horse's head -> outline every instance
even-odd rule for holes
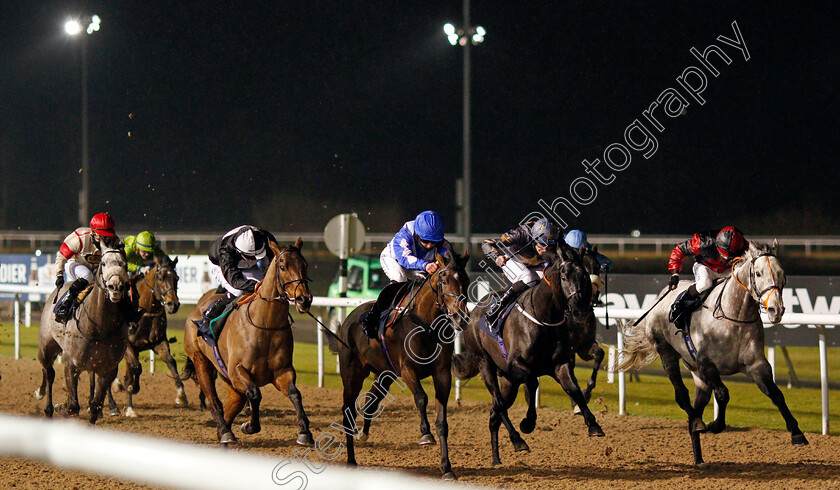
[[[595,246],[591,249],[583,245],[578,249],[578,253],[581,259],[582,264],[587,273],[589,274],[592,285],[592,303],[593,305],[599,301],[600,290],[605,285],[599,275],[600,269],[600,264],[597,258],[597,246]]]
[[[164,259],[155,258],[154,279],[155,277],[155,288],[154,293],[156,297],[164,306],[168,314],[173,314],[177,312],[180,306],[180,301],[177,294],[177,287],[179,278],[176,271],[177,261],[177,257],[174,261],[167,257],[162,258]]]
[[[762,243],[757,245],[751,242],[735,276],[746,268],[749,272],[748,283],[748,289],[751,296],[759,305],[765,309],[771,322],[776,323],[781,320],[785,310],[783,302],[782,290],[786,282],[786,276],[775,254],[776,242],[771,246]]]
[[[275,243],[268,243],[274,254],[272,265],[275,270],[278,293],[286,296],[294,301],[298,313],[304,313],[308,312],[312,302],[313,296],[308,286],[308,263],[301,253],[302,239],[298,238],[295,243],[281,249]]]
[[[437,305],[454,323],[459,330],[465,328],[469,321],[469,311],[467,307],[467,293],[469,285],[469,278],[464,267],[470,259],[469,254],[467,250],[462,257],[455,253],[442,256],[436,253],[435,257],[439,268],[437,272],[430,277],[430,285],[437,295]]]
[[[129,285],[129,279],[127,271],[127,263],[124,250],[121,245],[119,248],[111,248],[103,242],[101,250],[102,254],[96,283],[107,295],[109,300],[114,303],[118,303],[128,291]]]
[[[571,321],[580,325],[585,325],[593,313],[591,305],[592,293],[592,285],[590,277],[580,260],[575,251],[567,247],[560,247],[558,255],[554,262],[545,271],[545,278],[552,290],[555,305],[558,309],[566,310]]]

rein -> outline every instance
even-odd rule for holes
[[[736,265],[740,262],[744,261],[743,257],[738,257],[733,260],[730,277],[725,280],[724,288],[718,296],[713,311],[714,318],[719,319],[724,319],[735,323],[746,324],[752,323],[759,320],[761,307],[767,308],[769,300],[769,293],[766,300],[762,301],[764,294],[770,292],[775,289],[781,294],[785,284],[784,280],[780,286],[779,286],[771,268],[769,260],[770,256],[776,256],[772,253],[763,253],[753,258],[749,261],[748,282],[748,286],[744,285],[738,278],[735,269]],[[750,320],[741,320],[728,317],[723,310],[722,305],[722,298],[726,290],[726,285],[730,278],[734,279],[735,283],[742,289],[749,294],[755,293],[759,307],[759,312],[756,317]],[[762,257],[766,257],[768,268],[770,272],[771,278],[773,284],[759,291],[757,287],[757,282],[754,278],[755,274],[755,262]]]
[[[297,293],[297,289],[302,285],[307,286],[311,279],[304,277],[287,281],[281,281],[279,259],[283,254],[292,252],[294,247],[285,247],[273,260],[275,271],[275,285],[279,292],[277,296],[271,296],[267,298],[262,297],[259,293],[264,281],[259,281],[255,287],[254,292],[237,300],[237,306],[246,305],[245,314],[248,323],[252,326],[258,329],[268,331],[277,331],[291,328],[294,323],[291,313],[287,311],[289,322],[277,327],[260,326],[254,322],[250,313],[250,309],[255,299],[257,299],[268,302],[278,302],[288,304],[292,301],[286,290],[286,287],[293,284],[295,285],[295,296]]]
[[[83,330],[80,321],[84,312],[84,315],[95,329],[102,326],[100,324],[96,323],[88,313],[88,307],[89,303],[83,303],[76,311],[76,315],[73,319],[75,320],[77,329],[82,337],[90,342],[94,342],[104,340],[106,337],[102,335],[96,335],[86,334]],[[102,265],[100,262],[94,275],[94,285],[105,293],[107,289],[104,283],[104,274]],[[102,254],[117,253],[122,254],[119,250],[108,250]]]

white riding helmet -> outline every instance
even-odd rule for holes
[[[247,229],[234,240],[234,246],[242,255],[253,256],[258,260],[263,259],[266,255],[265,244],[260,244],[259,250],[257,247],[255,236],[252,230]]]

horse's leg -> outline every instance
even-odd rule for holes
[[[287,369],[279,374],[275,379],[273,383],[278,390],[287,395],[294,407],[297,415],[300,431],[296,440],[297,444],[307,446],[315,445],[309,426],[310,422],[305,412],[302,401],[302,396],[296,385],[296,371],[293,366],[289,365]]]
[[[526,434],[530,434],[535,428],[537,416],[536,405],[536,391],[539,386],[539,380],[537,377],[533,377],[526,380],[525,396],[528,406],[526,416],[520,423],[520,430]]]
[[[701,378],[701,385],[705,385],[707,391],[713,388],[715,399],[717,400],[719,408],[717,418],[706,427],[707,431],[713,433],[719,433],[726,429],[725,416],[726,408],[730,399],[728,390],[721,380],[719,371],[713,363],[707,361],[702,363],[698,358],[698,364],[700,364],[700,373],[694,376],[696,385],[694,406],[696,415],[702,418],[703,410],[708,402],[708,395],[706,395],[706,400],[702,407],[698,405],[698,401],[697,391],[701,388],[697,383],[697,379]]]
[[[232,386],[228,386],[228,394],[227,399],[224,405],[224,416],[226,423],[231,426],[235,418],[241,411],[247,401],[246,396],[239,392]],[[244,429],[245,423],[243,423],[243,432],[247,433]]]
[[[449,431],[447,417],[447,407],[451,389],[451,372],[448,363],[441,363],[446,365],[439,369],[432,375],[435,391],[435,396],[437,416],[436,421],[436,431],[440,441],[441,461],[441,468],[444,480],[455,480],[456,476],[452,470],[448,450],[448,435]]]
[[[514,427],[509,417],[508,410],[513,404],[517,396],[520,383],[512,381],[506,378],[498,378],[501,397],[500,399],[502,404],[498,407],[493,407],[501,414],[501,420],[509,433],[510,440],[513,445],[516,452],[525,451],[530,451],[529,447],[519,433]]]
[[[591,394],[595,387],[599,370],[605,356],[605,352],[597,343],[593,343],[592,347],[590,348],[589,353],[594,363],[593,371],[585,389],[583,392],[584,398],[588,403],[591,399]]]
[[[102,415],[102,409],[105,396],[109,387],[118,374],[118,366],[115,367],[104,375],[97,376],[93,397],[90,406],[90,417],[89,422],[92,426]],[[91,377],[93,377],[93,373],[91,373]]]
[[[77,391],[79,374],[72,362],[68,362],[65,366],[65,379],[67,394],[67,402],[65,406],[60,409],[63,416],[73,416],[78,415],[80,408]]]
[[[107,394],[109,406],[109,416],[115,416],[119,415],[119,409],[114,397],[112,393],[113,387],[113,383],[111,387],[109,385]],[[118,375],[115,379],[118,379]]]
[[[89,388],[88,408],[89,412],[93,404],[95,392],[96,382],[96,376],[94,371],[89,371]]]
[[[809,444],[802,431],[798,428],[798,423],[787,407],[784,397],[782,393],[773,381],[771,368],[766,359],[762,358],[761,360],[747,367],[747,373],[754,381],[762,392],[771,399],[773,403],[777,406],[786,423],[787,430],[791,433],[791,441],[794,446],[803,446]]]
[[[254,382],[250,374],[241,364],[237,364],[233,371],[234,373],[231,380],[234,389],[240,393],[244,393],[251,407],[250,421],[243,423],[241,427],[242,432],[246,434],[254,434],[260,432],[261,428],[259,417],[259,408],[262,397],[261,392]],[[225,414],[228,424],[230,424],[237,413],[232,413],[229,419],[226,405]]]
[[[413,369],[406,367],[401,374],[404,382],[414,395],[414,400],[420,416],[420,430],[421,436],[419,440],[419,445],[428,445],[436,443],[434,437],[431,433],[430,426],[426,412],[428,401],[428,397]]]
[[[682,379],[679,364],[680,356],[673,348],[665,344],[657,344],[656,347],[662,362],[663,367],[675,390],[675,399],[678,404],[686,413],[688,417],[688,428],[690,435],[695,462],[696,466],[703,464],[702,451],[700,441],[700,433],[706,430],[700,414],[696,413],[692,406],[688,391]]]
[[[129,394],[137,394],[140,390],[140,377],[142,370],[142,366],[139,360],[139,352],[128,342],[127,346],[125,358],[127,364],[126,377],[126,389]],[[131,400],[128,407],[132,407]],[[129,395],[129,401],[132,398]]]
[[[345,354],[346,351],[340,350],[340,373],[342,378],[343,388],[342,421],[342,430],[346,436],[347,460],[347,465],[353,466],[357,465],[355,454],[354,440],[358,435],[355,422],[356,416],[356,401],[363,386],[364,381],[370,373],[364,369],[358,358],[351,353]]]
[[[604,433],[594,416],[590,410],[579,386],[573,370],[574,363],[568,361],[555,366],[554,375],[555,379],[562,387],[567,394],[577,405],[580,409],[588,429],[588,435],[602,437]]]
[[[485,357],[480,363],[479,369],[483,380],[488,391],[491,394],[492,402],[489,421],[489,428],[491,439],[491,464],[494,466],[502,464],[499,456],[498,437],[498,432],[502,422],[502,417],[497,408],[501,406],[502,402],[498,382],[497,367],[491,360]]]
[[[197,351],[192,357],[196,372],[196,377],[204,394],[209,401],[209,407],[212,415],[217,425],[217,434],[220,444],[226,445],[230,443],[236,443],[237,439],[232,432],[229,424],[227,424],[223,416],[223,408],[215,387],[215,377],[211,374],[215,369],[211,361],[205,357],[201,351]]]
[[[395,378],[392,376],[383,376],[380,374],[375,378],[368,396],[373,398],[365,401],[364,412],[375,414],[381,401],[388,393],[388,391]],[[358,439],[363,442],[367,441],[369,436],[369,431],[373,417],[369,417],[363,412],[364,425],[362,433]]]
[[[188,401],[184,390],[184,386],[183,382],[178,374],[176,361],[171,354],[168,340],[165,340],[154,347],[154,351],[164,362],[170,371],[175,382],[176,389],[177,395],[176,393],[175,405],[179,407],[184,407],[188,406]]]

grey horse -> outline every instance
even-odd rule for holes
[[[117,304],[127,292],[129,282],[123,248],[110,248],[103,243],[101,261],[94,274],[93,287],[85,301],[76,310],[75,315],[64,324],[57,322],[52,308],[48,307],[42,312],[40,328],[38,357],[43,369],[42,385],[35,393],[37,398],[47,397],[44,413],[49,419],[53,414],[52,391],[55,374],[53,363],[60,353],[65,366],[65,375],[68,398],[66,406],[54,407],[63,415],[77,415],[80,409],[77,392],[78,379],[80,372],[87,371],[91,374],[91,394],[89,399],[90,423],[94,424],[101,415],[104,398],[111,383],[117,375],[118,366],[125,352],[127,339],[127,332]],[[52,305],[55,295],[61,294],[69,288],[69,283],[60,290],[55,291],[47,298],[46,305]]]
[[[743,257],[733,263],[731,275],[715,287],[700,309],[692,314],[690,335],[696,354],[692,355],[684,337],[668,319],[670,300],[658,303],[641,322],[629,324],[624,330],[625,345],[619,369],[625,371],[640,368],[660,357],[664,368],[675,389],[677,403],[688,415],[688,426],[696,465],[704,465],[699,434],[703,432],[719,433],[726,428],[725,417],[729,394],[721,379],[721,375],[731,375],[741,372],[751,377],[763,393],[769,397],[779,410],[792,437],[792,445],[805,446],[808,442],[787,406],[783,395],[773,380],[771,367],[764,354],[764,332],[759,310],[765,309],[771,323],[780,322],[784,311],[782,292],[786,280],[784,272],[774,252],[776,246],[750,244]],[[679,363],[681,359],[693,376],[696,388],[693,407],[687,389],[681,377]],[[713,392],[719,406],[718,417],[707,426],[702,421],[703,412]],[[691,281],[681,281],[672,297],[689,286]],[[660,294],[668,294],[667,288]]]

